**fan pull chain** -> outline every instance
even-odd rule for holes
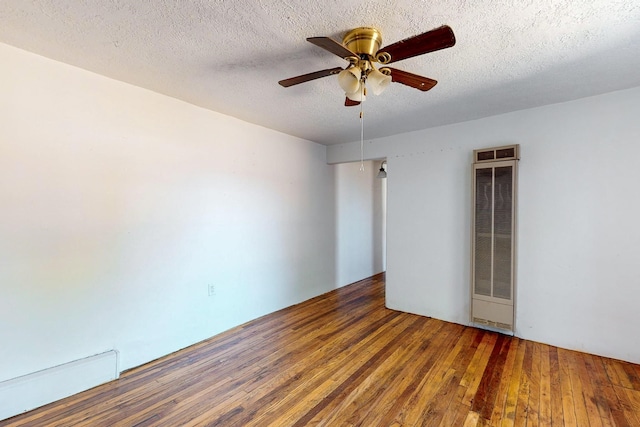
[[[360,172],[364,172],[365,169],[364,164],[364,144],[363,140],[364,132],[364,116],[363,112],[364,96],[365,91],[364,86],[364,81],[360,88],[361,90],[360,114],[361,134],[360,149],[361,153],[361,159]]]

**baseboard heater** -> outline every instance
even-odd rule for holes
[[[8,418],[89,389],[115,379],[119,377],[118,362],[118,353],[115,349],[106,352],[8,380],[0,383],[0,420]]]

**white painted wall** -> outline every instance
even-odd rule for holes
[[[120,351],[122,369],[130,368],[201,340],[246,321],[330,290],[335,284],[335,237],[334,170],[326,164],[325,147],[190,105],[180,101],[0,44],[0,381],[113,349]],[[207,284],[215,284],[217,294],[208,298]]]
[[[519,173],[519,250],[516,334],[523,338],[640,363],[640,334],[636,333],[640,320],[640,277],[638,270],[640,239],[640,166],[640,87],[564,103],[375,140],[368,144],[366,155],[372,158],[387,157],[390,170],[388,178],[387,267],[387,306],[463,324],[469,321],[471,182],[472,149],[517,143],[521,145],[522,156]],[[329,163],[355,160],[359,153],[357,143],[328,147]]]
[[[366,161],[364,165],[364,171],[360,170],[360,162],[348,163],[336,165],[336,179],[335,183],[336,199],[336,268],[337,286],[343,286],[358,281],[384,271],[384,231],[385,219],[383,185],[384,180],[376,178],[380,162]]]

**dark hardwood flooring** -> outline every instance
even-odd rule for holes
[[[252,321],[181,351],[123,373],[120,379],[5,421],[0,421],[0,426],[397,426],[640,426],[640,366],[400,312],[384,308],[384,275],[379,275]]]

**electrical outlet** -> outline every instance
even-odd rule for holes
[[[209,284],[208,287],[208,296],[211,296],[215,295],[215,286],[213,284]]]

